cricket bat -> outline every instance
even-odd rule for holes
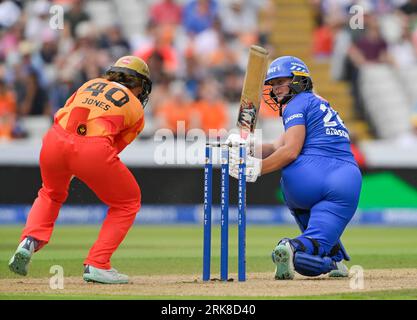
[[[255,129],[261,101],[262,92],[268,64],[268,54],[267,50],[259,46],[253,45],[250,48],[247,66],[242,90],[240,104],[240,108],[238,116],[237,125],[241,132],[241,137],[246,138],[251,133],[253,133]]]

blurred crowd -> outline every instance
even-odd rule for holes
[[[56,110],[63,106],[67,98],[85,81],[103,75],[108,67],[121,56],[133,54],[143,58],[149,65],[154,85],[150,100],[145,110],[148,124],[142,138],[152,137],[158,128],[170,128],[175,135],[193,128],[210,129],[233,128],[234,120],[231,111],[239,101],[247,60],[248,48],[252,43],[267,47],[271,57],[275,57],[270,34],[274,33],[273,24],[278,7],[274,0],[91,0],[0,0],[0,141],[28,137],[24,119],[32,115],[44,115],[52,119]],[[307,0],[306,5],[311,5],[315,23],[312,53],[316,60],[331,61],[331,70],[333,79],[350,81],[356,117],[371,123],[362,97],[358,74],[362,67],[371,64],[388,64],[396,68],[406,68],[417,63],[417,0]],[[129,7],[133,2],[146,13],[139,15],[142,27],[138,30],[126,24],[127,17],[118,8],[123,5]],[[113,17],[108,20],[95,12],[99,3],[108,5]],[[261,117],[276,117],[269,108],[261,108]],[[413,121],[416,131],[410,135],[417,140],[417,100]]]
[[[331,59],[333,78],[337,80],[345,80],[350,82],[354,103],[355,113],[358,119],[362,119],[372,124],[364,103],[359,80],[359,73],[362,68],[374,64],[384,64],[396,69],[410,70],[417,65],[417,0],[310,0],[315,12],[315,28],[313,36],[313,53],[316,59]],[[412,101],[413,105],[411,113],[411,121],[414,132],[409,133],[417,142],[417,101]]]
[[[150,67],[153,84],[153,90],[149,104],[145,109],[155,128],[169,128],[177,135],[177,121],[182,121],[186,130],[193,128],[201,128],[206,131],[210,128],[228,128],[230,118],[228,105],[239,102],[247,58],[248,47],[253,43],[268,47],[269,26],[259,21],[259,17],[270,9],[269,1],[247,0],[169,0],[139,1],[148,12],[144,30],[125,30],[122,23],[114,23],[105,26],[94,19],[91,11],[87,10],[88,0],[19,0],[0,0],[0,139],[14,139],[28,136],[21,120],[28,115],[48,115],[51,119],[58,108],[63,106],[67,98],[85,81],[103,75],[107,68],[121,56],[133,54],[143,58]],[[51,7],[57,5],[63,8],[63,23],[61,27],[55,11],[51,11]],[[117,17],[116,21],[123,22],[123,17]],[[121,6],[125,1],[118,1]]]

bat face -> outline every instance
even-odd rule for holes
[[[260,108],[262,91],[266,74],[267,66],[267,59],[268,53],[264,48],[254,45],[249,49],[249,54],[246,72],[241,95],[240,106],[237,123],[238,128],[248,133],[253,133],[255,129],[259,108]]]

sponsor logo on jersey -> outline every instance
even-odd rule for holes
[[[77,128],[77,134],[83,136],[85,136],[87,132],[87,128],[85,124],[80,124]]]
[[[290,121],[297,118],[303,118],[303,114],[302,113],[299,113],[292,115],[284,120],[284,124],[286,124]]]

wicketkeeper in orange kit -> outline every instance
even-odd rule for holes
[[[60,208],[67,198],[69,185],[73,176],[84,182],[109,208],[98,237],[84,262],[84,272],[83,277],[85,281],[104,283],[128,283],[128,276],[119,273],[111,267],[110,258],[123,240],[132,224],[141,205],[141,191],[133,175],[119,159],[118,154],[140,133],[144,126],[144,108],[152,88],[149,69],[145,61],[133,56],[124,56],[111,66],[103,77],[91,80],[82,85],[67,101],[64,107],[58,110],[54,118],[54,124],[44,137],[40,157],[40,167],[43,184],[31,209],[17,249],[9,263],[10,270],[21,275],[27,275],[29,262],[33,254],[49,242]]]

